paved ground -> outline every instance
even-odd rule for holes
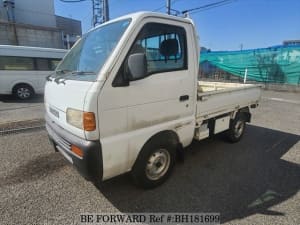
[[[35,96],[33,99],[25,101],[21,101],[10,95],[0,95],[0,126],[5,123],[12,122],[35,119],[44,118],[44,111],[43,96],[41,95]]]
[[[124,175],[104,183],[100,190],[96,189],[91,183],[85,181],[67,161],[58,153],[54,153],[47,141],[46,131],[42,130],[12,135],[0,136],[1,155],[0,160],[0,218],[1,224],[77,224],[79,220],[79,214],[87,212],[95,213],[110,212],[220,212],[223,224],[300,224],[300,121],[300,107],[298,95],[289,93],[265,92],[260,107],[254,112],[252,125],[249,125],[245,135],[241,142],[234,144],[227,143],[220,137],[193,143],[187,150],[185,163],[178,163],[171,177],[165,184],[153,190],[144,191],[132,185],[128,175]]]

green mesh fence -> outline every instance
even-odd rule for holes
[[[200,64],[201,70],[207,70],[208,74],[213,66],[224,71],[243,78],[247,69],[247,80],[251,80],[268,83],[284,83],[298,85],[300,84],[300,46],[289,46],[285,47],[282,46],[276,47],[261,49],[237,51],[208,52],[200,53]]]

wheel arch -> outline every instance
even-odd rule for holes
[[[183,148],[178,135],[175,131],[171,130],[164,130],[157,133],[156,133],[149,138],[148,139],[142,146],[141,149],[137,155],[132,166],[133,167],[136,163],[142,153],[142,152],[146,145],[147,145],[154,141],[164,140],[168,140],[171,145],[176,149],[176,155],[182,155],[182,150]]]
[[[249,108],[250,107],[245,107],[241,109],[237,112],[240,114],[242,114],[245,119],[246,122],[251,122],[251,114]]]
[[[134,183],[138,186],[147,189],[154,188],[165,182],[168,178],[172,172],[175,162],[177,153],[176,151],[179,144],[179,139],[175,131],[169,130],[164,130],[166,131],[161,131],[153,135],[148,139],[139,152],[131,169],[131,176]],[[152,163],[150,163],[150,157],[156,157],[156,154],[152,154],[154,153],[161,152],[158,154],[162,154],[164,148],[169,153],[168,156],[162,157],[166,159],[161,162],[159,157],[155,159],[157,159],[161,166],[155,166],[156,162],[152,159]],[[161,171],[160,169],[152,174],[149,172],[156,168],[160,168],[162,166],[163,169]],[[151,169],[147,169],[149,162]],[[167,147],[171,145],[174,147]],[[168,161],[169,163],[165,164]]]
[[[29,86],[33,91],[34,94],[35,92],[34,85],[30,82],[24,81],[20,81],[22,82],[15,82],[12,86],[12,93],[14,93],[14,89],[18,86],[23,85]]]

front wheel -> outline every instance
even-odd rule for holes
[[[28,85],[24,84],[19,84],[21,85],[18,85],[13,88],[13,92],[14,96],[18,98],[18,99],[25,100],[29,99],[34,95],[34,91],[32,87]]]
[[[156,141],[152,141],[146,144],[143,148],[132,170],[131,174],[134,181],[137,185],[147,189],[156,187],[163,183],[170,175],[174,165],[175,161],[175,148],[171,145],[165,141],[160,142]]]
[[[230,142],[234,143],[239,141],[242,137],[245,131],[246,124],[245,119],[243,115],[244,114],[237,114],[235,118],[236,119],[231,120],[229,129],[226,133],[227,138]]]

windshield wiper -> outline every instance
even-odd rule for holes
[[[48,82],[49,81],[52,81],[51,78],[54,78],[54,82],[58,84],[62,83],[63,84],[65,85],[65,80],[72,76],[73,75],[93,75],[96,73],[92,71],[74,71],[65,69],[63,70],[59,70],[55,71],[56,75],[54,76],[52,76],[52,74],[46,78]]]
[[[55,71],[57,75],[58,73],[61,74],[65,74],[73,71],[67,69],[63,69],[61,70],[57,70]]]
[[[65,79],[63,77],[59,76],[57,76],[54,80],[55,83],[60,84],[61,83],[65,85]]]
[[[52,73],[46,77],[46,81],[52,81],[51,78],[55,73],[54,71],[53,73]]]
[[[95,72],[91,71],[72,71],[71,74],[82,75],[91,75],[95,74]]]
[[[57,70],[55,71],[48,76],[46,78],[47,81],[52,81],[51,77],[52,78],[55,80],[53,81],[57,83],[57,84],[61,83],[65,84],[64,80],[59,80],[61,79],[65,76],[60,76],[69,72],[71,72],[71,70]],[[62,75],[59,75],[60,74]]]

